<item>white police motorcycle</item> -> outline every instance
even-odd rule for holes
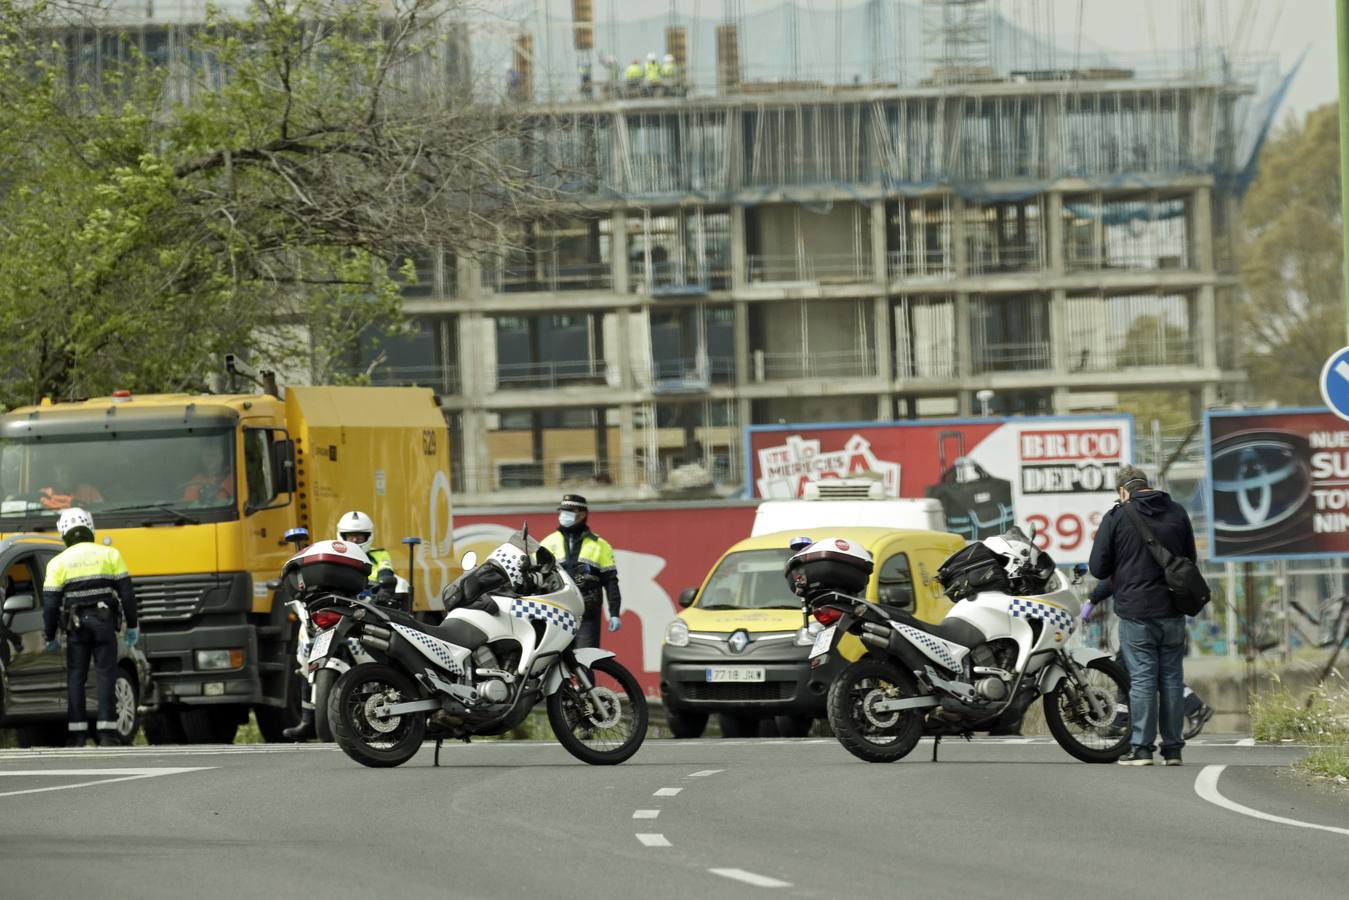
[[[869,652],[840,672],[830,688],[827,716],[837,738],[852,754],[870,762],[892,762],[909,754],[924,734],[966,736],[1005,716],[1018,718],[1033,701],[1042,697],[1047,726],[1058,743],[1072,756],[1089,763],[1113,763],[1128,750],[1129,734],[1118,729],[1116,715],[1128,716],[1128,677],[1109,654],[1082,647],[1068,648],[1067,641],[1079,624],[1080,601],[1075,589],[1033,543],[1016,527],[1001,535],[971,544],[949,557],[936,575],[955,604],[940,624],[930,624],[902,610],[857,599],[871,574],[872,562],[864,549],[842,539],[825,539],[802,547],[788,562],[785,576],[821,626],[809,656],[812,666],[821,665],[846,633],[857,634]]]
[[[338,678],[328,695],[328,720],[338,745],[354,760],[371,767],[398,766],[413,757],[425,738],[470,740],[473,735],[497,735],[519,726],[538,703],[546,702],[549,721],[560,743],[579,760],[596,765],[621,763],[633,755],[644,740],[648,717],[646,699],[636,679],[608,650],[571,648],[585,607],[579,590],[546,549],[518,531],[490,557],[514,559],[511,579],[484,577],[473,553],[463,559],[465,573],[457,584],[491,585],[471,598],[471,604],[451,610],[440,625],[426,625],[407,613],[352,596],[352,588],[369,576],[370,563],[358,549],[337,541],[321,541],[298,554],[286,565],[309,597],[311,616],[320,609],[336,614],[337,622],[316,637],[307,666],[321,670],[334,649],[354,640],[373,661],[354,664]]]

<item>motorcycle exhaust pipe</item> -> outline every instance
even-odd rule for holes
[[[385,653],[390,653],[390,645],[389,641],[369,633],[363,633],[360,638],[360,642],[364,645]]]
[[[392,631],[382,626],[370,624],[366,624],[363,628],[363,634],[373,636],[383,640],[387,643],[392,635]]]
[[[892,629],[872,623],[863,623],[864,632],[858,637],[867,645],[884,650],[901,661],[908,671],[922,673],[927,664],[921,655],[896,632]]]

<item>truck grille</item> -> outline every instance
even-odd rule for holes
[[[140,620],[145,621],[181,621],[189,619],[199,613],[204,593],[221,585],[219,578],[213,575],[199,576],[145,577],[132,579]]]
[[[685,682],[682,686],[688,700],[735,702],[775,700],[789,699],[794,686],[793,682],[780,681],[759,683],[719,683]]]

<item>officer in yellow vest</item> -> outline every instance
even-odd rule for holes
[[[607,596],[608,610],[607,626],[610,633],[621,628],[621,598],[612,546],[588,528],[588,506],[584,496],[569,494],[563,497],[559,508],[559,529],[546,537],[541,543],[559,562],[577,584],[585,601],[584,615],[574,647],[599,647],[603,600]]]
[[[88,512],[78,507],[64,510],[57,520],[57,530],[68,547],[48,563],[42,589],[44,632],[48,652],[60,649],[56,637],[59,625],[66,634],[68,689],[68,747],[83,747],[89,736],[85,705],[86,687],[91,659],[96,673],[98,702],[98,746],[118,746],[114,690],[117,673],[117,635],[120,619],[127,623],[126,642],[133,647],[138,641],[137,610],[129,572],[121,555],[115,548],[94,543],[94,521]]]

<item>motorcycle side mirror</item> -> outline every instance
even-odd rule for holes
[[[1029,540],[1033,542],[1037,534],[1037,529],[1036,525],[1033,521],[1030,525]]]
[[[478,558],[475,551],[469,550],[461,559],[461,568],[466,572],[476,567],[478,562]]]
[[[678,605],[682,608],[688,608],[692,604],[696,597],[698,589],[695,587],[690,587],[683,590],[678,597]]]

